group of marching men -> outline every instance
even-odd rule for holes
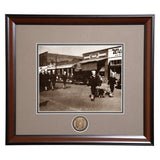
[[[56,80],[57,76],[56,75],[55,70],[44,70],[42,71],[41,71],[39,75],[40,77],[39,76],[40,82],[40,91],[54,90],[55,88]],[[66,84],[67,76],[66,71],[65,70],[62,76],[63,84],[63,88],[67,87],[66,86]]]

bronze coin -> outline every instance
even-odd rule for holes
[[[88,122],[86,118],[82,116],[77,116],[79,117],[74,118],[72,125],[73,123],[73,127],[75,130],[80,132],[85,130],[87,128],[88,124]]]

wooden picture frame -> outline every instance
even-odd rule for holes
[[[111,145],[115,144],[122,145],[154,145],[154,15],[14,15],[8,14],[10,15],[6,15],[6,145],[42,144],[107,144]],[[16,85],[18,85],[16,82],[16,26],[19,25],[78,25],[114,25],[112,26],[121,25],[144,25],[144,47],[143,82],[143,135],[139,136],[135,135],[107,135],[105,132],[104,135],[87,135],[83,134],[69,135],[29,135],[25,134],[21,135],[16,135]]]

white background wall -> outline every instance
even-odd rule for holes
[[[40,160],[49,159],[67,159],[71,160],[74,159],[78,160],[89,159],[93,159],[97,160],[104,159],[118,159],[128,160],[143,159],[147,160],[154,159],[160,159],[160,118],[160,107],[159,103],[160,83],[160,76],[159,72],[160,64],[160,12],[158,0],[135,0],[131,1],[127,0],[99,0],[95,1],[91,0],[42,0],[1,0],[0,3],[0,76],[0,82],[1,80],[0,87],[0,126],[0,159],[11,160],[22,160],[36,159]],[[90,145],[86,146],[82,145],[76,146],[72,145],[68,146],[61,145],[51,146],[5,146],[5,18],[4,14],[156,14],[155,35],[155,146],[104,146]]]

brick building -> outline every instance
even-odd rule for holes
[[[42,66],[55,65],[59,66],[57,65],[63,65],[76,63],[82,60],[83,58],[79,56],[75,56],[67,55],[59,54],[44,52],[43,54],[42,52],[39,56],[39,64],[40,68]]]

